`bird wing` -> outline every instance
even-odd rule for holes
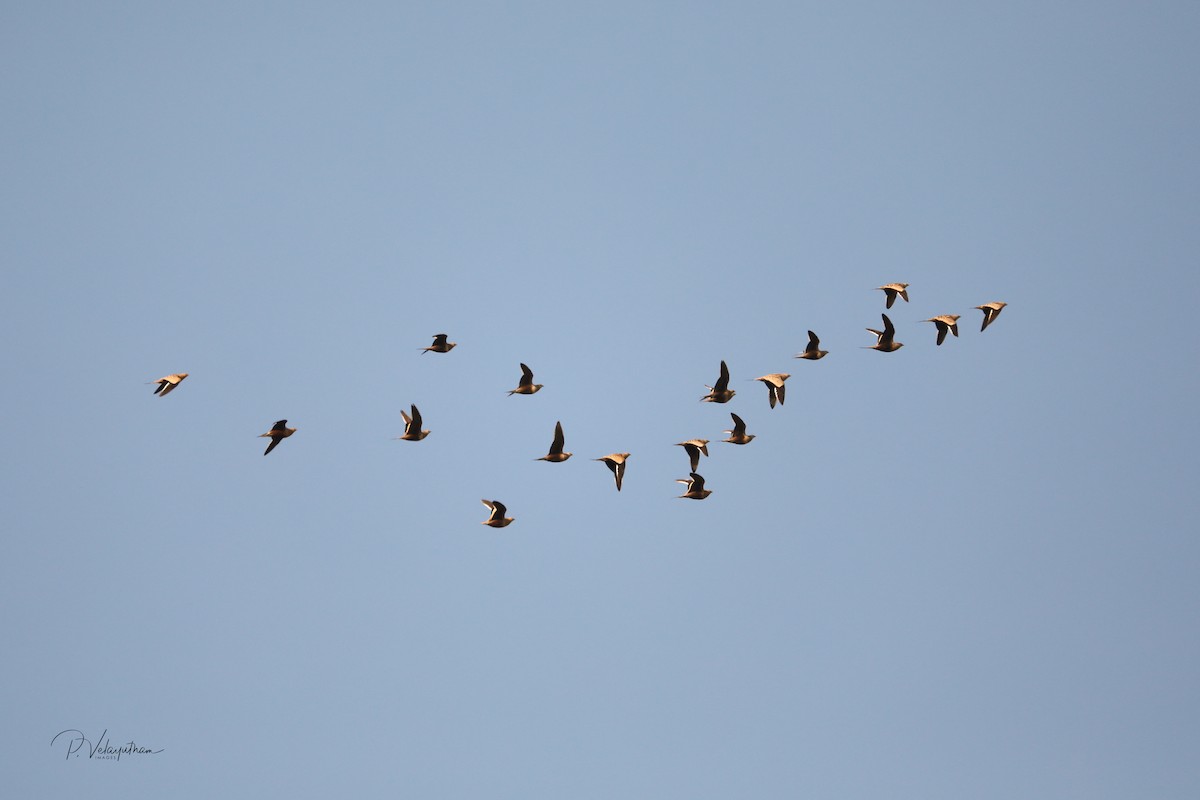
[[[729,371],[726,362],[722,359],[720,366],[720,372],[719,377],[713,388],[713,392],[723,392],[727,391],[730,378]]]
[[[550,450],[550,454],[560,454],[563,452],[565,444],[565,438],[560,420],[556,425],[555,433]]]
[[[882,318],[884,323],[884,329],[880,336],[878,344],[885,344],[893,342],[895,331],[894,326],[886,314],[882,314]]]

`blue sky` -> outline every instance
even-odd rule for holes
[[[572,797],[1196,797],[1200,735],[1195,433],[1200,60],[1194,47],[1200,15],[1194,4],[699,3],[211,4],[189,5],[10,4],[2,13],[0,236],[5,267],[6,551],[0,574],[5,685],[0,767],[12,796]],[[111,762],[68,755],[52,736],[66,729],[163,750]],[[890,281],[910,282],[911,302],[890,310],[904,348],[889,355],[867,350]],[[701,503],[676,499],[688,460],[675,441],[713,439],[700,470],[714,494]],[[698,402],[724,359],[738,395],[726,406]],[[770,411],[758,374],[790,372],[787,405]],[[517,522],[501,531],[484,528],[481,497],[502,499]],[[421,443],[394,441],[413,402],[432,433]],[[961,313],[961,336],[937,348],[930,315]],[[746,448],[720,443],[734,410],[759,437]],[[261,434],[282,417],[299,431],[264,459]],[[620,494],[598,456],[632,452]],[[572,460],[540,463],[560,419]],[[796,361],[812,328],[831,354],[819,363]],[[984,334],[974,306],[995,299],[1011,304]],[[191,377],[161,400],[145,382],[176,371]],[[523,361],[543,391],[509,398]],[[419,353],[441,331],[460,344],[446,356]]]

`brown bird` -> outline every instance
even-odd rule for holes
[[[868,328],[867,330],[878,337],[876,345],[864,348],[867,349],[874,349],[885,352],[893,352],[904,345],[894,341],[895,330],[893,324],[886,314],[881,314],[884,325],[884,330],[880,331]]]
[[[523,363],[521,363],[522,376],[517,388],[508,392],[509,397],[514,394],[532,394],[543,388],[543,384],[533,384],[533,373],[531,369]]]
[[[975,307],[983,312],[984,317],[981,328],[981,332],[987,328],[998,316],[1007,303],[998,301],[983,304]]]
[[[564,461],[571,457],[572,453],[568,452],[564,452],[565,439],[561,423],[561,421],[556,423],[555,434],[549,451],[547,455],[536,459],[556,463]]]
[[[710,440],[700,439],[695,439],[677,443],[677,446],[683,446],[689,457],[691,466],[691,471],[695,472],[698,466],[700,455],[708,456],[707,444]]]
[[[432,345],[430,347],[422,348],[422,352],[429,352],[444,353],[448,352],[456,346],[456,343],[447,341],[448,335],[444,333],[434,334]]]
[[[771,408],[775,407],[777,400],[780,405],[784,404],[785,395],[785,388],[784,383],[790,376],[790,374],[778,373],[758,377],[755,380],[763,382],[767,386],[769,393],[769,403]]]
[[[886,308],[890,309],[895,301],[897,297],[901,297],[905,302],[909,302],[909,298],[906,290],[909,285],[908,283],[893,283],[876,288],[885,292],[886,296]]]
[[[150,383],[157,383],[157,387],[153,393],[164,397],[172,391],[183,380],[188,377],[188,373],[179,373],[166,376]]]
[[[700,475],[693,471],[690,474],[690,479],[678,479],[675,481],[686,485],[686,492],[678,497],[682,499],[689,499],[702,500],[708,497],[712,492],[704,488],[704,478]]]
[[[411,416],[402,410],[401,413],[405,423],[405,430],[403,435],[394,438],[402,440],[413,441],[418,441],[423,439],[431,432],[428,430],[421,430],[422,418],[418,409],[415,404],[411,404]]]
[[[940,346],[944,341],[948,332],[952,333],[955,337],[959,337],[957,321],[961,315],[942,315],[937,317],[924,320],[922,321],[933,322],[937,328],[937,345]]]
[[[264,456],[270,453],[279,443],[279,442],[295,433],[297,428],[287,428],[287,419],[276,421],[269,432],[260,435],[259,438],[267,437],[272,440],[264,452]]]
[[[808,330],[809,342],[804,352],[795,356],[797,358],[812,360],[818,360],[826,355],[829,351],[819,350],[819,339],[813,331]]]
[[[736,392],[728,389],[728,385],[730,378],[729,371],[725,361],[721,360],[719,377],[714,386],[708,387],[710,391],[707,395],[701,398],[701,401],[707,402],[726,403],[734,396]]]
[[[751,440],[755,438],[755,435],[746,433],[746,423],[735,413],[730,413],[734,426],[732,430],[722,431],[732,435],[723,441],[741,445],[748,444]]]
[[[482,499],[481,502],[491,510],[489,518],[481,523],[490,527],[498,528],[502,528],[512,523],[514,518],[504,516],[507,511],[506,506],[498,500],[490,500]]]
[[[614,473],[617,491],[621,490],[622,483],[625,470],[625,461],[630,455],[630,453],[613,453],[594,460],[605,462],[608,468]]]

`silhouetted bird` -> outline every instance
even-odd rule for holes
[[[722,431],[731,434],[731,437],[722,441],[742,445],[748,444],[751,440],[755,438],[755,435],[746,433],[746,423],[735,413],[731,413],[731,417],[734,425],[733,430]]]
[[[690,479],[677,479],[677,483],[686,484],[686,492],[678,497],[682,499],[689,499],[702,500],[709,496],[712,492],[704,488],[704,478],[700,475],[693,471],[690,475]]]
[[[533,384],[533,371],[523,363],[520,365],[522,372],[522,376],[516,389],[509,391],[509,396],[516,394],[532,394],[543,388],[543,384]]]
[[[428,430],[422,430],[422,417],[417,407],[413,403],[411,406],[411,416],[402,410],[401,413],[405,423],[405,432],[400,436],[395,438],[408,441],[418,441],[423,439],[431,432]]]
[[[491,512],[489,518],[481,523],[490,527],[498,528],[502,528],[512,523],[515,518],[505,517],[507,510],[505,505],[497,500],[491,500],[481,499],[482,503],[489,508]]]
[[[813,331],[808,330],[809,342],[804,352],[795,356],[797,358],[812,360],[818,360],[826,355],[829,351],[819,350],[820,340]]]
[[[276,421],[270,431],[259,436],[259,438],[267,437],[272,440],[264,452],[264,456],[270,453],[279,443],[279,442],[295,433],[297,428],[287,428],[287,419]]]
[[[869,328],[865,329],[874,334],[878,337],[876,344],[864,349],[874,349],[885,352],[893,352],[904,345],[894,341],[895,330],[893,324],[886,314],[882,314],[882,318],[884,325],[884,330],[880,331]]]
[[[555,434],[548,454],[535,460],[542,460],[555,463],[564,461],[571,457],[572,453],[568,452],[564,452],[565,439],[561,423],[561,421],[556,423]]]
[[[429,352],[444,353],[448,352],[456,346],[456,343],[447,341],[448,335],[444,333],[434,334],[432,345],[430,347],[422,348],[422,352]]]
[[[726,403],[734,396],[736,392],[728,389],[728,384],[730,379],[729,372],[726,362],[722,360],[720,366],[720,372],[719,377],[714,386],[708,387],[711,391],[706,395],[700,399],[705,402]]]

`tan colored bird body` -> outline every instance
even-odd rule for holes
[[[684,448],[689,457],[691,466],[691,471],[695,472],[698,467],[699,459],[702,453],[706,458],[709,454],[707,448],[709,440],[703,439],[695,439],[682,442],[676,444]]]
[[[775,373],[756,378],[755,380],[762,382],[766,385],[769,393],[769,404],[771,408],[775,408],[777,401],[781,406],[784,402],[785,396],[785,387],[784,383],[790,376],[790,374],[780,373]]]
[[[504,516],[507,512],[506,506],[498,500],[490,500],[482,499],[481,502],[490,509],[490,514],[489,518],[481,523],[490,527],[497,528],[503,528],[515,521],[514,518]]]
[[[890,309],[893,305],[897,297],[902,298],[905,302],[909,302],[909,298],[906,290],[909,285],[908,283],[893,283],[878,287],[877,289],[885,292],[886,298],[886,308]]]
[[[998,316],[1007,303],[997,301],[988,303],[975,307],[983,312],[983,319],[981,328],[981,332],[987,328]]]
[[[188,377],[188,373],[180,373],[165,376],[151,383],[157,383],[157,387],[154,391],[154,394],[164,397],[176,388],[184,379]]]
[[[625,462],[631,453],[614,453],[592,460],[603,461],[614,474],[617,491],[621,490],[625,468]]]
[[[264,456],[268,454],[284,439],[289,437],[296,432],[297,428],[287,428],[287,419],[276,421],[270,431],[260,435],[259,438],[266,437],[272,439],[264,452]]]
[[[938,346],[942,345],[948,332],[952,333],[955,337],[959,337],[957,321],[961,315],[942,315],[936,317],[927,319],[922,321],[935,323],[937,330],[937,338],[936,342]]]

